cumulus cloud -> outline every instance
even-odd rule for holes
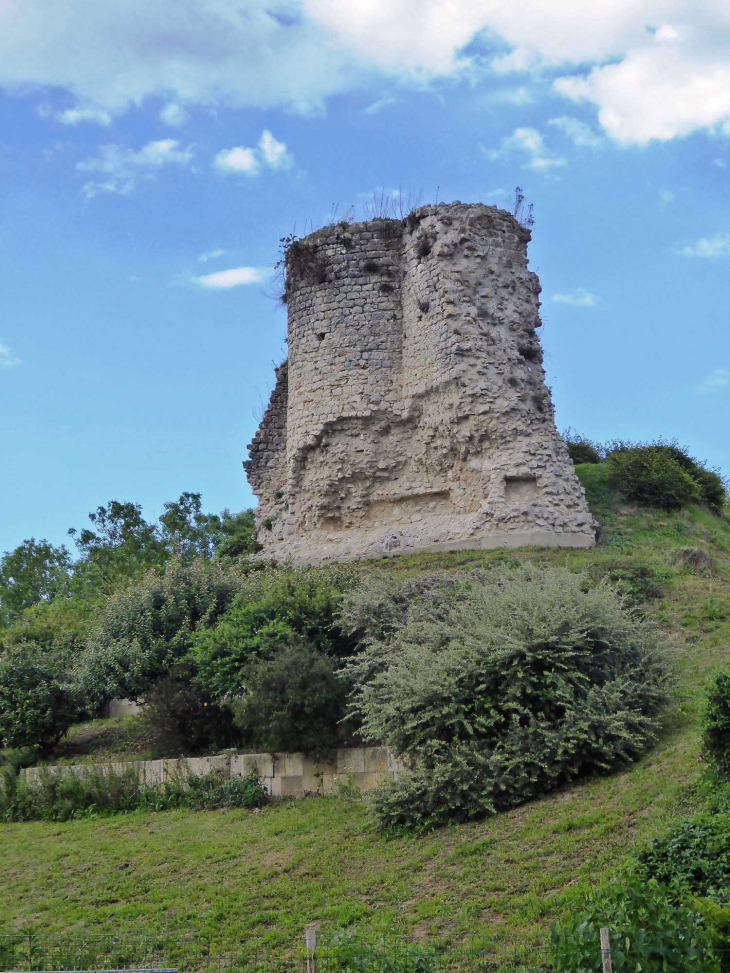
[[[664,209],[676,201],[676,196],[674,192],[663,186],[659,191],[659,203],[660,209]]]
[[[78,171],[94,173],[96,177],[84,185],[82,191],[88,200],[101,193],[112,193],[122,195],[129,195],[135,190],[138,178],[152,179],[160,168],[167,165],[185,166],[191,162],[193,157],[193,148],[182,148],[176,139],[166,139],[148,143],[137,151],[114,144],[108,144],[100,147],[98,156],[78,163],[76,167]]]
[[[17,366],[21,363],[20,359],[12,354],[10,348],[6,345],[0,342],[0,368],[5,368]]]
[[[592,307],[596,306],[597,300],[596,295],[584,288],[580,287],[571,292],[558,293],[552,296],[552,300],[557,302],[566,304],[575,307]]]
[[[22,93],[44,87],[69,92],[80,104],[118,114],[152,96],[185,105],[268,108],[282,106],[305,112],[319,110],[330,95],[370,83],[377,74],[415,85],[450,76],[531,75],[543,84],[551,77],[558,94],[594,105],[606,134],[623,144],[680,137],[698,129],[721,131],[730,127],[730,7],[725,0],[615,0],[579,4],[572,0],[521,0],[512,4],[483,0],[370,0],[358,3],[325,0],[127,0],[123,3],[101,3],[97,0],[2,0],[0,7],[0,86]]]
[[[184,107],[174,102],[170,102],[164,106],[159,113],[159,117],[162,122],[173,127],[179,128],[185,125],[189,119],[189,115]]]
[[[259,175],[263,167],[278,170],[290,169],[294,164],[294,156],[288,151],[285,143],[277,140],[269,130],[264,130],[256,147],[250,147],[238,146],[228,149],[221,150],[214,158],[213,163],[214,168],[227,173],[238,173],[253,177]]]
[[[730,386],[730,369],[717,368],[709,373],[698,387],[698,391],[705,394],[719,391]]]
[[[86,122],[101,125],[106,127],[112,124],[112,117],[110,113],[103,109],[86,107],[87,108],[77,107],[58,112],[54,114],[55,119],[63,124],[74,126]]]
[[[255,149],[238,146],[228,149],[221,150],[215,157],[213,161],[213,166],[223,172],[231,172],[254,176],[260,174],[261,166]]]
[[[245,267],[232,268],[193,278],[193,282],[204,289],[229,289],[239,286],[262,282],[272,273],[268,268]]]
[[[700,238],[693,244],[685,246],[677,251],[680,255],[692,257],[696,257],[708,259],[713,259],[730,256],[730,234],[725,234],[719,233],[712,237]]]
[[[549,120],[548,124],[562,130],[567,137],[578,147],[598,148],[602,143],[602,139],[593,131],[589,125],[576,118],[568,116],[561,116]]]
[[[545,171],[557,167],[563,167],[567,161],[548,150],[543,135],[533,127],[517,127],[512,134],[502,140],[498,149],[482,149],[487,158],[494,160],[506,157],[513,151],[523,154],[527,160],[521,167],[541,171]]]

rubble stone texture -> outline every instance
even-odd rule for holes
[[[276,371],[276,385],[244,466],[259,503],[259,540],[266,555],[307,563],[433,550],[531,545],[587,547],[594,543],[595,527],[566,447],[556,430],[538,336],[540,283],[528,267],[526,248],[531,233],[506,211],[484,205],[455,203],[419,207],[403,221],[386,219],[325,227],[290,246],[285,260],[289,358]]]

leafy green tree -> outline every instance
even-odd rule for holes
[[[68,550],[63,546],[57,547],[45,540],[31,538],[25,540],[11,552],[6,552],[0,559],[0,621],[7,623],[25,609],[51,600],[58,596],[69,595],[71,562]]]
[[[144,520],[140,504],[112,500],[88,515],[94,529],[86,528],[79,531],[73,528],[69,530],[81,557],[75,566],[75,577],[83,583],[105,594],[110,594],[121,581],[138,576],[151,568],[163,567],[166,557],[166,549],[157,526]]]
[[[169,550],[184,557],[201,557],[210,558],[214,556],[237,557],[257,552],[259,548],[255,538],[255,518],[252,510],[246,510],[233,515],[226,507],[220,515],[203,513],[200,493],[183,492],[177,501],[165,503],[164,512],[159,518],[162,530],[162,539]]]
[[[78,716],[78,709],[75,692],[67,676],[67,661],[64,657],[48,653],[31,642],[4,649],[0,661],[0,744],[8,749],[35,745],[46,747],[55,745]]]

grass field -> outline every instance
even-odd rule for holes
[[[677,676],[677,692],[660,745],[634,765],[609,777],[591,779],[479,824],[453,827],[422,837],[385,838],[365,802],[347,797],[321,797],[266,807],[260,811],[136,813],[110,818],[91,817],[66,823],[0,824],[0,931],[31,930],[50,934],[92,930],[128,934],[165,931],[210,936],[223,944],[245,943],[280,955],[301,941],[305,925],[312,922],[382,931],[394,926],[401,935],[436,943],[466,945],[473,939],[543,945],[547,927],[587,887],[611,878],[628,852],[692,811],[692,784],[700,773],[698,722],[706,682],[719,666],[730,662],[730,524],[695,508],[675,514],[612,509],[599,484],[587,480],[588,492],[604,526],[600,545],[593,551],[540,550],[416,556],[384,562],[380,567],[397,575],[429,568],[458,569],[503,558],[557,564],[621,579],[647,575],[655,596],[644,605],[663,625]],[[688,546],[707,553],[713,562],[710,572],[691,570],[677,561],[676,550]]]

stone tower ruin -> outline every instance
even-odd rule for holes
[[[276,385],[244,466],[259,503],[259,540],[268,555],[302,562],[360,558],[419,551],[526,545],[592,546],[595,528],[565,445],[557,434],[538,336],[540,283],[528,267],[526,246],[531,234],[509,213],[487,205],[454,203],[416,208],[405,220],[382,219],[328,226],[292,244],[287,251],[285,299],[288,307],[288,359],[276,371]]]

